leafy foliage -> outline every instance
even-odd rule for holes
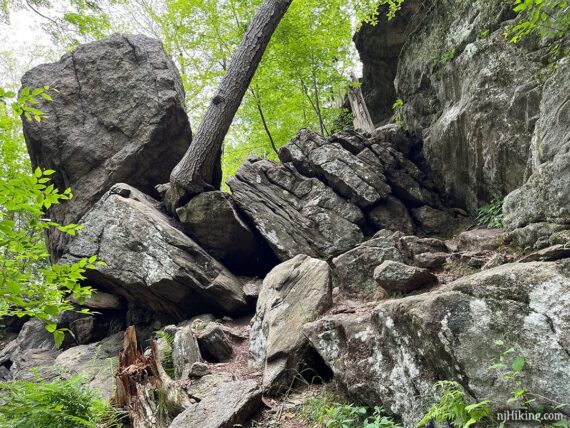
[[[477,219],[480,225],[484,225],[493,228],[503,228],[503,220],[504,216],[502,211],[503,199],[496,199],[487,205],[480,208],[478,212]]]
[[[489,401],[487,400],[472,404],[468,404],[463,387],[459,383],[452,381],[441,381],[436,383],[436,387],[439,391],[440,397],[439,401],[432,406],[416,427],[427,426],[431,421],[440,422],[447,422],[452,426],[458,428],[467,428],[475,424],[488,417],[490,413]]]
[[[516,43],[525,37],[531,34],[537,34],[542,37],[546,37],[554,39],[568,35],[570,31],[570,3],[566,0],[514,0],[514,9],[519,15],[515,25],[508,28],[505,35],[510,38],[511,42]]]
[[[403,116],[404,103],[402,99],[398,99],[393,103],[392,107],[394,114],[394,120],[396,124],[400,125],[403,129],[407,129],[407,125]]]
[[[73,236],[82,228],[74,224],[62,225],[45,218],[45,211],[54,205],[73,198],[70,188],[60,192],[50,181],[55,171],[37,168],[31,175],[25,158],[21,154],[22,141],[19,120],[11,116],[6,105],[2,103],[0,107],[0,152],[4,155],[3,176],[0,180],[0,268],[0,317],[8,316],[29,317],[43,321],[48,331],[53,333],[57,346],[63,341],[64,331],[57,329],[56,318],[62,311],[74,309],[67,297],[72,297],[81,304],[91,293],[91,289],[80,285],[85,270],[94,268],[96,264],[103,264],[95,256],[83,259],[71,265],[51,263],[44,243],[44,233],[52,228]],[[40,122],[46,116],[38,109],[29,105],[37,103],[36,96],[40,95],[47,100],[51,99],[45,87],[40,90],[23,89],[19,99],[12,104],[13,111]],[[11,95],[3,91],[4,96]]]
[[[391,417],[385,415],[383,407],[375,407],[371,416],[367,407],[355,405],[351,403],[341,402],[337,401],[333,395],[324,388],[320,394],[307,400],[303,405],[302,410],[302,416],[308,423],[329,428],[401,428],[401,426],[395,423]]]
[[[155,333],[158,338],[163,339],[166,343],[167,347],[165,351],[161,356],[161,363],[165,371],[169,376],[173,378],[175,372],[173,359],[174,337],[170,334],[162,330],[155,331]]]
[[[101,398],[96,391],[90,388],[80,376],[69,379],[56,379],[50,382],[40,381],[36,382],[22,380],[0,383],[0,395],[2,399],[0,406],[0,427],[4,428],[59,428],[110,427],[119,426],[120,414],[109,406],[106,401]]]

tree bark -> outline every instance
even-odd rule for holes
[[[194,195],[206,191],[218,189],[221,183],[220,166],[221,147],[228,130],[253,77],[271,37],[293,0],[265,0],[255,15],[247,31],[230,64],[227,73],[222,80],[215,95],[207,109],[205,114],[191,145],[183,158],[171,173],[170,180],[169,201],[168,205],[172,207],[181,205]]]
[[[186,407],[190,406],[191,402],[180,386],[169,377],[164,370],[158,357],[156,341],[152,341],[149,355],[145,356],[138,347],[135,327],[131,326],[125,332],[123,342],[123,350],[119,356],[119,367],[115,376],[116,381],[115,404],[126,411],[129,421],[129,426],[133,428],[158,428],[167,427],[173,418]]]

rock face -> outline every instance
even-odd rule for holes
[[[214,362],[223,362],[231,358],[233,350],[230,342],[220,325],[216,323],[209,323],[207,327],[199,334],[198,339],[199,346],[202,354],[206,360]]]
[[[231,428],[246,422],[253,412],[257,410],[261,404],[261,391],[256,382],[252,380],[245,380],[222,383],[213,389],[199,402],[188,408],[174,419],[169,428],[187,428],[191,427],[212,428]]]
[[[254,233],[241,216],[234,205],[229,194],[218,191],[203,193],[195,197],[182,207],[178,208],[176,212],[187,233],[211,255],[231,270],[238,274],[251,275],[267,273],[269,266],[274,263],[272,252]]]
[[[397,98],[394,82],[397,70],[398,60],[402,47],[410,35],[414,18],[422,7],[423,3],[417,0],[408,0],[403,3],[402,9],[390,20],[386,17],[387,7],[382,7],[379,13],[379,22],[373,26],[365,23],[353,38],[363,64],[362,90],[374,123],[379,123],[391,117],[393,113],[392,106]]]
[[[26,73],[22,79],[23,86],[33,88],[47,85],[60,91],[53,96],[53,102],[42,102],[39,107],[50,119],[39,123],[23,121],[25,138],[33,165],[56,170],[53,181],[61,189],[71,187],[75,197],[69,202],[50,208],[50,218],[63,224],[76,222],[115,183],[125,182],[149,194],[153,194],[155,185],[168,181],[170,172],[184,154],[191,140],[191,131],[184,106],[184,93],[179,73],[159,41],[143,36],[126,36],[114,35],[110,38],[80,46],[75,52],[63,56],[59,62],[39,66]],[[65,250],[66,236],[53,232],[49,237],[50,251],[57,257]]]
[[[544,85],[537,76],[544,75],[545,69],[540,59],[543,55],[534,42],[511,44],[503,34],[508,22],[514,15],[511,4],[498,0],[475,4],[467,0],[438,4],[415,1],[406,2],[401,17],[374,27],[364,26],[355,37],[363,64],[363,91],[376,119],[388,116],[387,108],[395,98],[404,100],[404,116],[409,128],[424,139],[422,152],[428,173],[442,192],[451,198],[451,203],[473,212],[479,207],[520,187],[528,176],[531,136],[540,113],[539,108]],[[395,93],[384,89],[394,81],[395,76]],[[391,94],[391,99],[387,100],[385,94]]]
[[[416,148],[416,141],[396,125],[379,128],[373,137],[368,139],[352,132],[344,132],[331,136],[328,140],[307,130],[301,130],[295,138],[281,149],[280,155],[283,165],[278,166],[269,161],[256,158],[249,158],[228,183],[233,193],[233,200],[249,218],[280,260],[284,261],[298,254],[327,259],[343,253],[359,244],[367,234],[385,228],[410,232],[416,229],[408,209],[429,208],[440,214],[441,203],[431,184],[415,163],[407,158]]]
[[[514,357],[520,355],[526,359],[524,388],[548,409],[552,402],[565,402],[570,394],[570,353],[568,347],[570,335],[570,260],[560,262],[508,264],[460,279],[437,291],[380,303],[372,312],[329,315],[304,327],[311,342],[334,372],[335,379],[347,390],[353,400],[371,405],[381,402],[388,411],[403,416],[404,426],[414,426],[430,404],[434,383],[439,380],[454,380],[460,383],[474,400],[490,399],[497,410],[504,409],[514,387],[490,366],[508,346],[515,349]],[[506,347],[499,347],[494,342],[502,339]]]
[[[316,178],[307,178],[301,175],[292,166],[278,166],[269,161],[250,157],[239,169],[235,177],[227,181],[233,193],[233,198],[243,212],[251,218],[259,232],[266,240],[280,260],[286,260],[298,254],[304,254],[326,258],[344,251],[362,241],[363,235],[357,224],[363,220],[363,214],[357,207],[342,198]]]
[[[557,238],[556,234],[561,235],[561,230],[570,229],[570,63],[567,57],[556,64],[556,71],[546,82],[540,107],[540,116],[536,124],[531,144],[531,154],[532,174],[527,182],[520,188],[509,194],[504,203],[505,225],[514,241],[522,247],[543,247],[555,244],[562,244],[569,240],[568,236]],[[532,233],[537,231],[536,225],[540,225],[538,234]]]
[[[264,366],[263,388],[270,393],[277,393],[289,385],[307,354],[307,341],[303,334],[303,324],[314,320],[328,309],[332,303],[331,272],[327,263],[304,255],[299,255],[277,266],[265,278],[259,298],[255,317],[252,321],[252,327],[250,339],[250,352],[256,361]]]
[[[158,210],[158,202],[127,185],[118,183],[80,220],[84,228],[70,243],[63,260],[72,261],[95,254],[108,264],[87,272],[88,281],[97,287],[111,291],[139,307],[170,320],[182,320],[206,310],[229,314],[240,314],[247,310],[246,300],[239,281],[186,235],[167,217]]]

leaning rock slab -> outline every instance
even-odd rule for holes
[[[60,189],[71,187],[74,195],[72,201],[50,208],[50,218],[63,224],[77,222],[115,182],[124,182],[134,186],[149,194],[153,194],[155,185],[168,181],[170,172],[184,154],[191,140],[191,131],[184,105],[184,92],[178,71],[159,41],[140,35],[114,35],[106,39],[83,45],[73,52],[63,56],[59,62],[41,65],[26,73],[22,79],[23,86],[33,88],[49,85],[60,92],[53,95],[53,102],[43,102],[38,106],[49,118],[39,123],[23,121],[25,138],[33,165],[56,170],[53,180]],[[59,257],[65,249],[67,235],[51,231],[48,240],[51,253]]]
[[[302,331],[304,323],[312,321],[325,312],[332,305],[331,270],[326,262],[303,255],[299,255],[277,266],[265,278],[259,298],[250,336],[250,352],[256,361],[264,366],[263,387],[270,393],[276,393],[288,386],[305,355],[308,343]]]
[[[508,264],[460,279],[434,292],[381,302],[371,313],[329,315],[306,326],[305,330],[311,342],[334,372],[334,376],[355,400],[371,405],[380,402],[391,412],[402,416],[405,426],[414,426],[430,405],[433,397],[433,384],[439,380],[454,380],[462,384],[474,400],[490,399],[498,411],[507,408],[506,402],[513,388],[491,365],[505,348],[498,348],[494,341],[500,339],[525,358],[524,388],[537,398],[537,405],[549,406],[552,402],[566,402],[570,392],[570,260],[556,262]]]
[[[213,389],[197,403],[188,408],[174,419],[169,428],[189,428],[193,427],[208,428],[232,428],[245,422],[261,406],[261,390],[255,381],[251,380],[238,380],[240,381],[226,382],[221,384]]]
[[[251,157],[244,162],[237,172],[236,176],[229,180],[228,184],[233,193],[232,197],[238,206],[250,219],[280,260],[285,261],[300,253],[325,259],[348,250],[363,240],[363,235],[358,225],[363,222],[363,214],[359,208],[338,195],[318,179],[304,177],[291,165],[279,166],[267,160]]]
[[[229,314],[240,314],[247,310],[245,296],[237,279],[186,235],[165,215],[158,210],[158,202],[126,184],[117,184],[80,220],[84,228],[71,242],[63,260],[72,261],[93,255],[106,262],[108,266],[100,266],[86,273],[88,281],[99,288],[107,289],[141,308],[169,319],[182,320],[210,309],[215,312]]]

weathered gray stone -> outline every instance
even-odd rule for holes
[[[280,149],[280,159],[285,163],[291,162],[302,174],[309,177],[318,176],[337,192],[359,206],[364,207],[371,205],[386,197],[392,191],[381,171],[377,171],[347,150],[341,144],[334,142],[327,142],[322,136],[305,129],[299,132],[292,141]]]
[[[456,237],[457,243],[456,251],[492,251],[497,249],[502,243],[501,235],[504,232],[500,229],[473,229],[461,233]]]
[[[201,356],[198,343],[193,333],[191,325],[177,328],[174,338],[172,354],[172,358],[174,366],[174,372],[176,379],[186,379],[188,376],[191,368],[194,363],[201,361]]]
[[[436,209],[426,205],[420,207],[411,209],[411,213],[412,217],[418,225],[419,228],[428,235],[434,235],[446,237],[452,235],[457,226],[454,215],[446,211]]]
[[[0,365],[9,366],[9,377],[15,379],[24,379],[29,380],[34,378],[34,370],[36,369],[41,376],[45,378],[50,378],[57,374],[53,369],[54,362],[59,352],[56,349],[52,334],[46,331],[43,322],[36,320],[30,320],[25,323],[22,328],[17,337],[6,345],[0,352]]]
[[[209,428],[232,428],[245,422],[261,406],[261,390],[255,381],[251,380],[239,380],[237,381],[222,383],[212,390],[199,402],[188,408],[174,419],[169,428],[188,428],[192,427]]]
[[[207,327],[200,332],[197,338],[199,347],[202,355],[207,361],[214,362],[223,362],[231,358],[233,354],[233,348],[220,324],[210,322]]]
[[[120,298],[112,294],[100,291],[94,290],[90,297],[88,297],[82,305],[80,305],[95,310],[115,310],[123,308],[123,303]],[[78,303],[75,300],[74,303]]]
[[[553,261],[565,258],[570,258],[570,242],[566,244],[559,244],[539,250],[525,256],[518,261],[520,262],[545,261]]]
[[[388,196],[384,202],[378,206],[370,210],[367,215],[369,222],[379,230],[386,229],[396,231],[400,231],[406,234],[414,234],[415,226],[405,205],[398,199],[392,196]]]
[[[232,198],[243,212],[248,216],[280,260],[284,261],[298,254],[327,258],[342,253],[362,241],[363,235],[358,225],[363,222],[363,215],[359,208],[342,198],[316,178],[306,178],[299,174],[292,165],[279,166],[269,161],[256,158],[248,158],[228,183],[233,193]]]
[[[353,400],[371,405],[381,402],[386,410],[402,416],[405,426],[414,426],[434,400],[433,384],[439,380],[454,380],[462,385],[474,401],[490,400],[494,411],[508,409],[507,400],[512,395],[513,385],[490,366],[508,346],[516,349],[511,358],[521,354],[525,359],[524,388],[537,399],[536,405],[550,406],[554,402],[565,402],[570,394],[570,272],[570,260],[555,262],[540,262],[508,264],[463,278],[433,292],[382,302],[370,313],[328,315],[304,327],[311,342],[334,372],[334,377],[349,393]],[[504,341],[506,347],[499,347],[494,342],[499,339]]]
[[[386,260],[374,270],[374,279],[379,286],[388,291],[396,291],[406,293],[437,284],[438,280],[437,277],[427,270],[422,268],[407,265],[403,263]]]
[[[191,365],[189,373],[189,377],[192,378],[200,378],[210,374],[211,373],[207,364],[200,362],[196,362]]]
[[[53,206],[49,211],[50,218],[62,224],[75,223],[117,182],[126,182],[149,194],[154,194],[154,185],[168,181],[170,172],[184,154],[191,140],[191,132],[184,106],[184,92],[178,71],[159,41],[140,35],[114,35],[106,39],[80,46],[74,52],[64,55],[59,62],[41,65],[26,73],[22,79],[23,86],[33,88],[47,86],[58,89],[51,102],[40,101],[39,107],[50,119],[40,122],[23,120],[24,133],[33,166],[54,169],[53,181],[61,190],[71,186],[74,196],[68,203]],[[50,252],[56,256],[61,255],[65,249],[68,236],[55,230],[48,235]]]
[[[220,385],[235,380],[233,375],[230,373],[223,372],[219,373],[208,374],[198,378],[190,378],[186,387],[186,390],[189,396],[194,399],[200,401],[203,399]]]
[[[333,259],[333,264],[337,277],[337,283],[334,284],[347,293],[365,296],[374,290],[378,287],[373,277],[374,269],[385,260],[406,261],[398,247],[398,241],[402,235],[400,232],[392,232],[387,230],[383,230],[376,234],[373,238],[365,242],[359,246]]]
[[[128,185],[117,184],[80,220],[85,229],[72,239],[63,260],[72,262],[80,258],[96,255],[107,264],[85,272],[89,282],[99,287],[107,289],[146,310],[167,318],[180,320],[208,309],[224,313],[242,313],[247,310],[247,304],[239,281],[180,230],[169,218],[159,211],[157,202]]]
[[[268,265],[272,260],[271,250],[261,241],[257,239],[254,233],[241,217],[233,203],[229,194],[218,191],[201,193],[193,198],[185,205],[177,209],[176,212],[186,232],[211,255],[235,273],[246,274],[267,273]]]
[[[277,266],[265,278],[259,298],[250,336],[250,353],[259,364],[264,367],[263,384],[264,390],[271,394],[277,393],[288,387],[294,376],[294,371],[298,370],[307,352],[307,342],[302,330],[305,323],[312,321],[325,312],[332,304],[331,271],[326,262],[303,255],[299,255]]]
[[[113,395],[115,391],[115,380],[114,376],[118,367],[118,356],[123,347],[123,333],[118,333],[99,342],[86,345],[75,346],[63,352],[55,359],[54,366],[69,375],[81,375],[88,382],[90,386],[100,392],[103,398],[110,399]]]

